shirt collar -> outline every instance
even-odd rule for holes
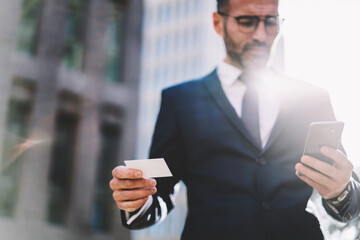
[[[221,83],[227,86],[229,86],[233,85],[242,73],[242,71],[238,68],[224,61],[223,59],[218,66],[217,71],[218,76]]]
[[[241,69],[238,68],[228,63],[224,60],[219,63],[219,64],[217,68],[217,72],[219,79],[221,83],[222,84],[229,87],[233,85],[238,79],[241,75],[242,73]],[[272,70],[268,68],[266,68],[260,72],[257,76],[259,81],[258,83],[266,83],[270,82],[268,80],[269,78],[273,80],[272,77],[273,79],[274,74]]]

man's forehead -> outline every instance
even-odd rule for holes
[[[279,2],[279,0],[229,0],[228,3],[231,4],[235,4],[237,3],[242,5],[245,4],[263,5],[272,5],[277,6]]]
[[[278,8],[277,5],[272,4],[268,4],[254,3],[254,5],[253,5],[256,9],[261,10],[276,9]]]
[[[235,12],[242,11],[253,12],[259,14],[266,14],[272,12],[277,12],[278,10],[278,0],[229,0],[229,4],[230,10]]]

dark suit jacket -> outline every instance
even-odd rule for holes
[[[144,215],[133,222],[129,227],[123,219],[123,224],[130,229],[142,228],[153,224],[160,213],[159,204],[164,201],[169,212],[173,207],[172,197],[174,185],[181,179],[187,185],[188,215],[181,239],[260,239],[323,239],[317,219],[304,210],[313,189],[296,177],[294,167],[302,155],[309,124],[314,121],[326,121],[335,119],[328,95],[325,91],[307,83],[287,78],[279,74],[276,85],[281,97],[281,109],[270,138],[265,148],[261,150],[250,140],[250,136],[223,92],[216,71],[203,78],[185,83],[163,90],[161,106],[157,121],[150,153],[151,158],[164,157],[175,177],[158,179],[158,191],[154,196],[152,207]],[[354,194],[352,202],[352,215],[358,214],[358,194]],[[338,215],[326,208],[331,215],[339,220],[343,219],[345,212]]]

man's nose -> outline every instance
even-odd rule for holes
[[[258,25],[255,30],[253,34],[253,40],[256,40],[260,42],[265,42],[267,37],[267,34],[265,25],[264,21],[259,21]]]

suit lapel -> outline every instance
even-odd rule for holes
[[[211,96],[213,101],[214,101],[219,108],[225,115],[235,128],[244,136],[245,136],[254,147],[258,147],[256,143],[252,138],[250,134],[242,122],[239,118],[235,110],[227,98],[224,92],[220,83],[220,81],[217,75],[216,68],[208,77],[204,79],[204,83],[206,88]]]

